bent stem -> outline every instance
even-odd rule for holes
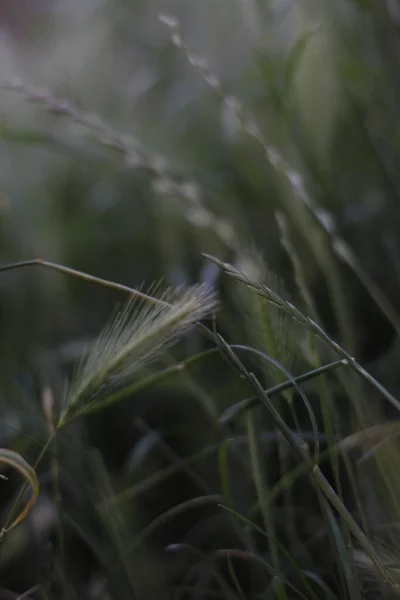
[[[127,293],[134,298],[138,298],[157,306],[171,307],[171,304],[161,299],[148,295],[141,291],[122,284],[117,283],[77,270],[50,261],[46,261],[40,258],[33,259],[12,263],[0,266],[0,272],[33,266],[40,266],[63,273],[67,275],[99,285],[115,291]],[[214,335],[208,328],[198,321],[196,324],[200,331],[210,340],[214,341]]]
[[[5,529],[7,529],[12,521],[13,517],[18,505],[20,502],[29,484],[26,481],[22,486],[20,491],[12,507],[8,517],[4,526]],[[50,446],[55,439],[56,435],[56,431],[54,431],[49,437],[46,442],[41,451],[32,468],[36,471],[41,462],[46,454]]]

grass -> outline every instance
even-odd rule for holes
[[[112,323],[98,339],[78,371],[57,424],[52,426],[48,440],[35,465],[36,470],[59,431],[74,419],[79,419],[81,410],[87,406],[84,396],[89,395],[91,402],[96,403],[96,398],[92,399],[105,385],[106,395],[115,387],[138,375],[146,363],[142,358],[159,352],[165,341],[165,329],[169,331],[189,317],[193,322],[211,310],[214,302],[194,288],[192,297],[186,293],[176,307],[162,298],[152,297],[149,309],[144,313],[141,307],[135,313],[130,305]],[[355,541],[360,549],[355,556],[363,556],[363,563],[370,561],[371,571],[376,570],[378,577],[396,591],[399,585],[392,573],[393,567],[383,560],[380,553],[348,510],[320,469],[319,432],[314,413],[303,392],[294,378],[284,369],[289,378],[286,388],[291,385],[303,399],[312,424],[314,452],[311,456],[301,430],[293,432],[272,403],[268,394],[254,374],[248,371],[235,352],[234,348],[226,343],[217,332],[206,329],[207,335],[214,339],[217,348],[228,360],[239,375],[247,380],[250,389],[254,394],[254,400],[242,402],[240,412],[249,410],[256,399],[266,409],[291,449],[294,456],[310,479],[310,485],[315,491],[333,537],[338,535],[336,522],[330,510],[335,510],[348,532],[351,546]],[[262,531],[271,536],[270,549],[273,568],[267,567],[277,583],[276,594],[287,598],[290,591],[302,596],[302,586],[314,596],[313,581],[297,563],[293,556],[283,547],[285,556],[295,569],[295,574],[300,581],[297,586],[284,576],[276,548],[276,533],[274,519],[262,464],[262,453],[255,420],[250,415],[248,425],[249,459],[264,525]],[[221,265],[230,274],[301,323],[330,345],[334,350],[345,358],[298,379],[308,379],[328,372],[331,367],[351,367],[393,403],[392,397],[343,350],[325,334],[321,328],[273,291],[251,280],[243,273],[226,264]],[[221,498],[220,507],[224,508],[223,498],[233,510],[234,503],[230,490],[226,440],[220,450],[220,475],[222,483],[222,497],[210,495],[196,498],[170,510],[148,526],[134,545],[139,547],[148,536],[147,529],[151,532],[157,528],[159,523],[181,512],[184,507],[193,505],[197,507],[209,501],[215,503]],[[141,359],[138,370],[131,358],[143,344],[146,339],[146,353],[138,352]],[[243,591],[236,578],[235,569],[229,560],[230,577],[243,596]],[[347,573],[349,592],[362,583],[353,580],[355,573]],[[249,545],[246,550],[249,558],[264,561]],[[5,266],[2,270],[31,266],[32,262]],[[61,535],[58,541],[60,547],[65,542]],[[131,296],[135,297],[135,290],[128,290]],[[123,366],[128,358],[129,370]],[[282,383],[277,389],[282,392],[284,387]],[[240,518],[240,514],[234,510],[233,514]],[[342,552],[348,553],[348,548],[343,547]],[[279,367],[279,363],[274,359],[273,364]],[[228,422],[222,415],[222,423]],[[119,551],[125,555],[125,547]],[[104,385],[111,376],[110,384]],[[150,307],[155,304],[157,311]],[[59,519],[64,520],[61,512]],[[118,538],[118,545],[123,541]],[[284,484],[285,476],[281,480]]]
[[[0,79],[1,153],[4,165],[1,196],[0,337],[1,481],[0,598],[121,600],[136,599],[385,599],[399,597],[399,477],[398,295],[400,283],[398,232],[398,32],[395,6],[344,0],[336,3],[284,2],[173,3],[176,15],[159,15],[163,4],[128,6],[116,0],[44,13],[40,28],[19,39],[12,18],[8,26],[13,42],[5,40]],[[165,281],[146,288],[135,282],[161,279]]]

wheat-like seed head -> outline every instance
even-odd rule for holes
[[[216,295],[207,285],[197,285],[185,289],[167,290],[158,297],[154,297],[159,288],[159,284],[155,284],[146,295],[152,296],[152,303],[133,297],[103,331],[79,364],[77,371],[66,398],[65,407],[59,423],[60,426],[73,415],[79,414],[83,407],[112,392],[138,374],[141,369],[156,358],[188,331],[190,327],[210,313],[216,306]]]

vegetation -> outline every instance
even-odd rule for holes
[[[119,600],[368,599],[399,597],[400,448],[399,309],[400,132],[397,117],[400,101],[399,2],[304,0],[183,0],[152,2],[38,0],[26,4],[5,2],[0,11],[0,152],[2,169],[0,207],[0,468],[0,598]]]

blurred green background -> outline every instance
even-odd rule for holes
[[[398,113],[400,102],[400,6],[398,1],[321,0],[2,0],[0,8],[0,252],[2,264],[38,257],[136,288],[162,278],[172,286],[202,282],[217,286],[222,301],[217,326],[231,343],[256,343],[267,353],[274,351],[252,327],[253,310],[203,252],[232,263],[258,278],[256,248],[265,263],[267,284],[274,272],[294,303],[311,315],[394,395],[398,394],[400,255],[400,135]],[[214,356],[180,375],[84,420],[60,435],[59,452],[65,533],[65,555],[62,562],[56,549],[57,517],[51,478],[51,459],[40,468],[41,497],[29,518],[0,547],[0,585],[19,593],[38,585],[31,597],[113,599],[136,598],[206,598],[208,570],[198,572],[194,592],[185,580],[197,559],[190,551],[165,551],[169,544],[187,543],[206,555],[214,549],[243,547],[242,533],[212,505],[193,509],[159,527],[140,550],[130,548],[140,531],[166,510],[206,491],[220,494],[221,477],[215,452],[186,468],[178,461],[227,437],[214,421],[221,412],[250,393],[225,362]],[[0,445],[18,451],[32,464],[49,432],[42,408],[44,389],[49,385],[58,406],[83,346],[101,331],[122,295],[84,281],[35,266],[0,273]],[[344,436],[379,419],[395,418],[397,412],[361,382],[351,383],[354,399],[349,403],[343,383],[331,382],[330,397],[340,433]],[[301,560],[332,588],[321,597],[344,597],[334,561],[322,551],[324,537]],[[300,540],[318,528],[314,497],[300,486],[292,513]],[[254,488],[239,458],[232,457],[231,480],[236,510],[246,512],[254,500]],[[238,571],[244,597],[286,598],[273,588],[263,595],[264,580],[238,558]],[[209,347],[198,332],[193,332],[165,360],[164,366]],[[132,490],[109,517],[96,506],[108,487],[116,493]],[[19,482],[11,474],[9,483],[0,481],[0,506],[4,521]],[[313,365],[305,345],[301,356],[274,356],[297,374]],[[270,482],[280,479],[274,449],[264,455]],[[158,483],[147,479],[179,462],[176,474]],[[385,503],[368,509],[372,520],[381,523]],[[319,422],[318,387],[309,387]],[[269,385],[279,382],[276,371],[264,374]],[[263,431],[272,433],[274,427],[260,415]],[[233,434],[243,434],[243,422],[238,422]]]

